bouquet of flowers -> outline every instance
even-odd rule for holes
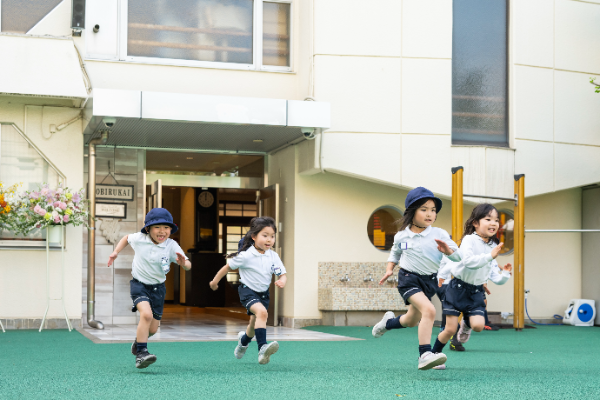
[[[16,200],[19,204],[19,208],[16,225],[19,232],[25,234],[34,229],[41,229],[49,226],[72,225],[76,226],[83,225],[87,226],[88,216],[88,202],[85,198],[83,190],[75,191],[68,188],[64,188],[60,185],[55,189],[50,189],[48,184],[44,184],[38,190],[25,192]]]
[[[12,226],[13,218],[11,218],[14,213],[13,208],[10,202],[9,202],[16,192],[16,191],[20,184],[15,184],[5,189],[1,181],[0,183],[0,229],[4,229],[11,230]]]

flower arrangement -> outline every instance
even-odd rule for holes
[[[9,201],[16,192],[20,184],[15,184],[5,188],[4,187],[1,181],[0,183],[0,229],[11,229],[12,215],[13,208]]]

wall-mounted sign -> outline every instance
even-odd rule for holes
[[[96,218],[109,218],[126,219],[127,215],[127,203],[112,203],[96,202]]]
[[[119,200],[134,201],[134,193],[135,193],[133,185],[119,185],[97,184],[96,187],[96,199],[113,200]]]

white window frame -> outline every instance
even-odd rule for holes
[[[62,183],[66,188],[66,177],[44,154],[26,135],[15,123],[0,121],[0,126],[12,126],[27,143],[39,154],[58,175],[59,183]],[[0,248],[7,249],[41,249],[45,250],[46,246],[47,237],[45,241],[15,240],[2,240],[0,237]],[[60,249],[61,245],[51,244],[50,243],[49,248],[56,248]],[[0,138],[0,147],[1,145],[1,136]]]
[[[294,31],[294,0],[254,0],[253,15],[253,64],[230,63],[207,61],[200,61],[177,59],[150,57],[129,56],[127,53],[128,29],[128,0],[119,0],[119,8],[118,23],[119,27],[118,52],[120,61],[145,64],[181,66],[221,69],[265,71],[270,72],[280,72],[289,73],[293,72],[294,58],[293,59]],[[285,67],[262,65],[263,57],[262,51],[263,49],[263,2],[276,3],[283,3],[290,4],[290,35],[289,44],[290,58],[289,56],[290,65]],[[91,59],[95,59],[90,55],[87,56]]]

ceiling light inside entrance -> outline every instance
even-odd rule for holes
[[[256,143],[261,143],[264,141],[261,139],[254,139],[253,142]]]

